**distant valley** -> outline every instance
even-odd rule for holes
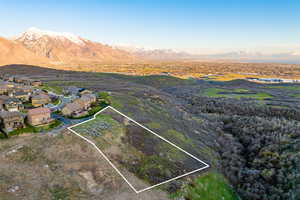
[[[288,54],[272,55],[266,56],[258,53],[236,52],[231,52],[223,54],[207,55],[200,55],[177,51],[170,49],[156,49],[134,48],[115,46],[111,46],[97,42],[92,41],[70,33],[63,33],[41,30],[37,28],[31,28],[12,39],[0,38],[0,65],[21,64],[37,65],[50,68],[77,71],[119,73],[131,75],[171,75],[176,77],[185,78],[191,77],[196,78],[211,77],[222,80],[244,79],[255,74],[254,77],[296,79],[300,79],[300,65],[294,64],[280,64],[280,62],[287,63],[299,60],[300,56],[297,52]],[[258,63],[262,61],[267,63]],[[271,63],[276,61],[279,63]]]

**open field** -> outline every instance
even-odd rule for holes
[[[241,98],[251,98],[259,100],[263,100],[267,98],[272,98],[272,96],[267,93],[261,93],[251,92],[247,90],[243,89],[239,89],[229,90],[217,88],[209,88],[201,95],[211,97],[228,97],[240,99]]]

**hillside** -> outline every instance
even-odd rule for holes
[[[27,49],[22,45],[17,42],[16,42],[0,37],[0,61],[1,65],[10,64],[14,63],[17,64],[37,64],[48,63],[49,61],[47,58],[43,58],[36,55],[34,53]]]
[[[111,97],[112,106],[179,146],[210,164],[211,168],[204,173],[197,173],[184,179],[173,182],[143,195],[153,195],[155,199],[159,194],[163,200],[170,198],[192,200],[208,197],[213,200],[223,199],[227,200],[238,199],[237,194],[244,200],[258,200],[262,199],[271,200],[300,199],[298,170],[300,166],[299,151],[300,121],[299,84],[259,84],[241,80],[223,82],[192,80],[184,80],[169,76],[129,76],[118,74],[63,71],[30,66],[22,66],[14,65],[1,68],[1,73],[17,74],[21,73],[34,78],[41,79],[50,87],[60,87],[75,86],[87,88],[96,92],[107,91]],[[81,156],[93,151],[71,137],[67,131],[53,140],[45,136],[47,146],[42,148],[38,143],[27,142],[23,144],[34,149],[17,153],[21,158],[31,152],[41,152],[29,164],[39,170],[47,162],[51,164],[50,171],[47,175],[47,179],[34,179],[48,191],[61,191],[70,198],[75,197],[82,199],[105,198],[116,193],[122,194],[120,198],[125,199],[133,195],[132,199],[139,198],[131,193],[126,193],[126,185],[113,188],[113,184],[122,183],[109,173],[101,173],[105,164],[101,158],[97,165],[93,164],[84,167],[75,163],[68,165],[72,160],[85,162]],[[28,176],[22,183],[17,177],[23,176],[16,171],[12,174],[5,174],[3,170],[2,176],[8,180],[11,176],[15,177],[11,182],[2,183],[4,193],[11,187],[17,185],[27,192],[26,187],[31,187],[32,180]],[[92,173],[97,186],[106,188],[101,192],[95,193],[84,187],[84,178],[91,175],[79,175],[84,174]],[[24,164],[19,160],[12,160],[12,156],[4,157],[6,165],[2,167],[7,170],[10,164],[16,167]],[[68,178],[63,183],[58,179],[52,179],[54,173],[67,173]],[[153,170],[151,163],[144,162],[141,169]],[[59,150],[58,145],[77,144],[73,146]],[[15,138],[9,138],[12,142],[16,140],[28,136],[20,136]],[[50,155],[51,149],[58,149],[57,153]],[[50,185],[46,184],[47,180],[55,180]],[[29,195],[42,196],[38,192]],[[35,170],[43,176],[43,171]],[[133,170],[138,170],[142,166],[138,166]],[[103,182],[108,184],[104,187]],[[158,194],[162,189],[163,193]],[[141,143],[132,143],[136,145]]]

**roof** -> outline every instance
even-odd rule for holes
[[[23,91],[17,91],[16,93],[15,91],[15,96],[24,95],[28,95],[28,93]]]
[[[83,101],[95,99],[97,97],[93,94],[87,94],[83,95],[80,99],[85,100]]]
[[[4,102],[5,104],[16,103],[22,103],[19,99],[15,98],[8,98],[10,99],[6,99]]]
[[[75,111],[83,109],[83,107],[80,103],[76,102],[71,103],[67,104],[64,108],[66,108],[70,110],[71,111]]]
[[[10,98],[9,96],[4,95],[0,95],[0,100],[4,101]]]
[[[39,108],[37,108],[28,110],[28,113],[26,114],[31,115],[35,115],[46,114],[51,113],[50,109],[49,108],[41,107]]]
[[[19,117],[19,116],[23,117],[22,113],[14,111],[15,112],[1,111],[0,113],[0,117],[3,118],[17,117],[15,116]]]
[[[40,95],[36,95],[31,98],[34,99],[43,99],[47,98],[48,100],[49,96],[45,94],[38,94]]]

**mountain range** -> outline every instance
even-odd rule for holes
[[[181,51],[177,51],[169,49],[158,49],[132,48],[116,46],[111,46],[86,39],[70,33],[63,33],[41,30],[37,28],[29,28],[28,30],[15,37],[12,39],[0,38],[0,65],[13,64],[28,64],[51,65],[87,65],[110,63],[136,63],[154,61],[180,61],[187,60],[191,61],[216,60],[225,60],[248,61],[254,60],[275,61],[283,61],[300,62],[300,52],[294,52],[272,55],[266,55],[259,53],[250,53],[241,51],[210,55],[203,55],[193,54]]]

